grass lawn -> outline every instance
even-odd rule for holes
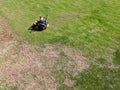
[[[109,68],[110,63],[111,64],[110,60],[112,60],[112,65],[113,63],[116,67],[120,65],[120,1],[118,0],[21,0],[0,0],[0,15],[5,17],[8,21],[14,30],[22,39],[27,41],[34,45],[43,46],[50,43],[53,44],[57,43],[61,43],[67,46],[80,49],[83,53],[88,59],[88,62],[92,63],[91,64],[91,66],[89,70],[85,71],[78,76],[76,77],[71,77],[71,79],[76,80],[76,84],[72,87],[68,87],[62,84],[60,85],[59,90],[119,90],[120,88],[120,68]],[[48,19],[50,26],[47,30],[40,32],[35,32],[29,33],[28,29],[33,22],[37,19],[39,15],[45,15],[48,14]],[[102,67],[99,66],[102,65]],[[16,87],[15,90],[17,90]]]

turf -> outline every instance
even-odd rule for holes
[[[65,85],[61,85],[59,88],[59,90],[119,90],[120,87],[119,86],[120,82],[119,84],[120,80],[116,77],[119,77],[120,73],[119,72],[118,74],[119,70],[114,70],[116,71],[107,69],[104,68],[104,70],[99,68],[96,68],[96,65],[93,69],[92,67],[92,70],[81,74],[80,75],[79,77],[73,78],[73,80],[76,80],[76,85],[75,83],[74,87],[66,87]]]
[[[120,64],[120,1],[118,0],[34,0],[4,0],[0,0],[0,15],[5,17],[7,18],[10,24],[18,35],[24,40],[26,40],[32,44],[42,46],[45,44],[50,43],[54,44],[55,43],[61,43],[65,45],[80,49],[84,54],[87,57],[92,61],[92,60],[102,64],[107,60],[111,59],[112,58],[115,64],[118,65]],[[85,90],[89,90],[89,88],[92,90],[106,90],[110,89],[115,90],[120,87],[119,87],[118,83],[120,83],[119,76],[119,70],[114,70],[117,72],[113,73],[108,69],[102,69],[96,66],[97,68],[90,69],[89,73],[85,72],[80,78],[77,78],[77,84],[70,90],[75,89],[79,90],[81,89]],[[31,32],[27,30],[31,25],[38,17],[40,15],[44,15],[48,14],[48,19],[50,26],[47,30],[40,32],[35,32],[29,33]],[[114,77],[119,80],[115,80],[115,86],[112,87],[114,88],[109,88],[109,86]],[[104,72],[111,75],[107,81],[105,77],[104,78]],[[60,89],[62,90],[71,89],[65,87],[61,85]],[[97,75],[100,75],[100,78],[97,78]],[[90,80],[98,81],[97,83]],[[88,83],[87,84],[86,79],[88,79]],[[105,86],[105,82],[107,83]]]
[[[52,2],[49,0],[43,1],[45,0],[35,0],[37,1],[30,0],[26,0],[22,1],[18,0],[2,0],[2,4],[1,6],[0,13],[6,17],[15,30],[17,34],[21,35],[23,38],[34,44],[42,45],[48,43],[53,43],[60,42],[65,44],[68,45],[81,48],[85,52],[89,55],[97,52],[98,53],[102,54],[102,53],[106,54],[109,50],[109,48],[113,49],[118,47],[118,43],[116,39],[120,36],[120,29],[119,31],[120,25],[120,20],[119,22],[120,16],[119,4],[120,2],[117,0],[108,1],[106,0],[97,0],[99,1],[93,0],[78,0],[73,2],[73,0],[69,1],[68,0],[64,1],[64,0],[59,1],[57,0],[53,0]],[[29,33],[28,29],[31,24],[36,20],[39,15],[45,15],[47,14],[49,15],[48,19],[50,24],[50,27],[45,31],[39,33],[37,32]],[[103,49],[108,49],[108,51],[107,50]]]

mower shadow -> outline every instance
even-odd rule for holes
[[[40,32],[44,30],[45,29],[34,29],[30,27],[27,29],[31,32],[29,33],[34,32]]]

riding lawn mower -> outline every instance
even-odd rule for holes
[[[29,30],[41,31],[47,29],[47,28],[49,25],[47,20],[47,16],[49,15],[46,15],[43,19],[43,21],[38,21],[38,20],[34,22],[36,23],[34,23],[30,26]]]

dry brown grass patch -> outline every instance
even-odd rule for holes
[[[74,80],[66,79],[65,78],[64,83],[65,85],[69,87],[72,87],[75,83],[75,81]]]

